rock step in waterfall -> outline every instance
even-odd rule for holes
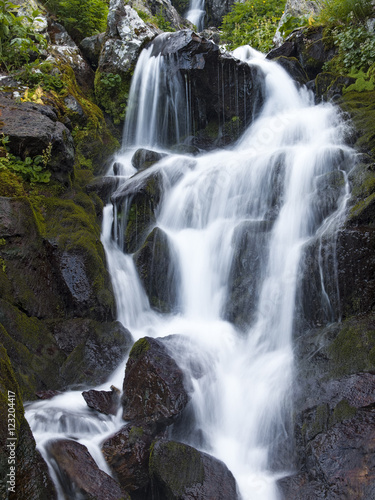
[[[211,494],[215,499],[274,500],[280,498],[279,480],[293,472],[292,417],[293,337],[310,317],[306,293],[312,291],[303,285],[305,256],[310,252],[317,254],[320,280],[313,291],[320,322],[338,319],[336,285],[326,285],[335,275],[330,256],[348,197],[347,172],[353,164],[353,151],[345,145],[346,126],[336,109],[330,104],[315,105],[307,89],[298,89],[283,69],[248,47],[222,56],[217,48],[188,31],[156,38],[141,56],[134,75],[124,135],[124,152],[118,157],[120,181],[104,214],[102,238],[117,300],[118,318],[136,339],[127,363],[120,366],[108,383],[123,388],[122,407],[115,416],[89,412],[79,392],[67,393],[29,407],[28,419],[44,456],[52,456],[57,464],[55,479],[68,476],[70,481],[60,483],[60,497],[74,485],[79,490],[88,492],[89,477],[78,480],[57,456],[55,440],[75,437],[75,446],[86,446],[99,467],[108,473],[114,469],[120,485],[133,499],[203,497]],[[209,152],[203,150],[204,140],[195,141],[193,131],[204,131],[211,120],[219,120],[221,136],[226,123],[236,116],[241,123],[237,141],[226,149],[212,149],[226,143],[215,139],[208,143]],[[174,144],[195,147],[194,154],[175,154]]]

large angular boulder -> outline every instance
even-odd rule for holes
[[[76,441],[68,440],[59,440],[49,443],[48,448],[49,453],[56,463],[62,477],[68,479],[70,491],[67,492],[70,497],[80,497],[83,495],[84,498],[102,500],[130,500],[130,496],[125,492],[115,480],[99,468],[89,453],[86,447]]]
[[[193,144],[206,149],[215,146],[225,145],[236,139],[255,117],[259,111],[264,101],[263,88],[263,75],[260,69],[255,66],[251,66],[233,57],[228,53],[221,53],[218,45],[199,36],[189,29],[157,37],[150,45],[154,55],[160,54],[165,56],[166,71],[171,75],[178,74],[188,86],[190,114],[192,122],[190,127],[197,132]]]
[[[146,337],[135,343],[129,355],[124,378],[122,402],[123,406],[123,419],[129,421],[142,421],[146,423],[153,423],[161,427],[171,424],[183,411],[190,399],[186,382],[182,371],[168,352],[163,340]]]
[[[292,33],[283,44],[279,47],[270,51],[266,58],[273,59],[283,56],[297,59],[305,72],[309,80],[313,80],[322,70],[324,63],[332,59],[338,50],[334,47],[329,47],[325,45],[323,35],[323,27],[312,27],[300,29]]]
[[[152,481],[152,492],[155,498],[162,498],[166,500],[188,500],[194,498],[222,500],[235,500],[239,498],[237,491],[235,479],[224,463],[205,453],[199,451],[185,444],[172,441],[156,441],[152,446],[149,468]]]
[[[51,148],[51,156],[47,166],[53,177],[64,184],[68,185],[73,170],[74,158],[74,148],[73,139],[68,129],[59,120],[51,107],[40,104],[28,102],[18,103],[6,97],[0,97],[0,107],[1,115],[0,132],[9,137],[8,145],[11,153],[24,159],[41,155]]]
[[[145,492],[150,482],[149,471],[149,464],[150,446],[158,433],[155,426],[141,423],[135,423],[133,424],[128,424],[104,442],[102,446],[102,452],[108,464],[115,473],[122,487],[130,492],[143,492],[146,498]]]

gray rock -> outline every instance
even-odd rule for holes
[[[98,67],[100,54],[102,46],[104,41],[105,33],[99,33],[101,34],[94,35],[86,38],[81,41],[79,46],[84,56],[88,61],[94,70]]]

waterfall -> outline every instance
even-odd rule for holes
[[[279,498],[277,480],[291,472],[292,430],[293,337],[295,325],[296,296],[300,293],[301,270],[306,249],[317,239],[320,245],[332,238],[343,217],[348,196],[347,170],[352,161],[352,152],[345,144],[345,126],[335,106],[324,103],[315,105],[311,94],[304,88],[298,89],[283,69],[248,47],[235,52],[235,56],[259,67],[265,76],[266,100],[260,114],[233,147],[196,156],[171,155],[140,175],[144,177],[162,172],[163,194],[154,224],[167,235],[174,267],[178,270],[177,309],[172,313],[162,315],[153,310],[140,281],[132,256],[124,253],[112,237],[113,209],[105,207],[102,239],[106,252],[118,306],[118,317],[137,339],[145,336],[162,337],[177,333],[189,338],[189,348],[202,367],[202,376],[197,380],[192,372],[193,390],[194,429],[187,429],[182,439],[222,460],[235,475],[243,500],[275,500]],[[177,142],[189,131],[185,112],[184,83],[177,74],[168,79],[163,58],[148,49],[142,53],[134,75],[130,96],[130,105],[124,133],[124,146],[144,146],[164,149],[169,147],[165,129],[173,130],[172,142]],[[120,417],[90,418],[75,392],[29,406],[27,416],[41,450],[47,438],[70,434],[59,423],[56,409],[80,425],[71,434],[89,433],[98,442],[121,425]],[[338,320],[339,315],[324,285],[325,264],[319,259],[319,274],[322,285],[322,300],[329,305],[326,321]],[[178,364],[189,374],[186,346],[175,341],[170,347]],[[333,173],[340,181],[334,197],[327,202],[320,186],[332,180]],[[108,384],[121,385],[122,365]],[[133,170],[128,165],[124,182],[125,187]],[[237,321],[235,313],[240,307],[243,320]],[[101,458],[96,453],[95,460],[104,468]],[[129,156],[124,153],[121,161],[129,162]],[[241,296],[236,295],[238,286],[242,286]]]
[[[205,6],[205,0],[190,0],[189,9],[185,16],[188,20],[196,26],[198,32],[203,30],[204,26]]]

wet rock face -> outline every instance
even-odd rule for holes
[[[309,80],[313,80],[322,70],[324,63],[332,59],[336,52],[336,48],[326,48],[324,44],[322,27],[301,29],[290,35],[286,41],[279,47],[270,51],[266,58],[273,59],[283,56],[289,58],[296,58],[306,73]]]
[[[121,188],[113,195],[111,199],[116,208],[117,218],[114,222],[117,226],[117,233],[119,238],[118,243],[126,253],[133,253],[139,249],[145,241],[147,236],[156,222],[156,214],[162,195],[162,173],[157,171],[147,175],[141,173],[134,176]]]
[[[28,102],[17,104],[12,100],[5,97],[0,97],[0,109],[2,116],[3,125],[0,125],[0,132],[9,137],[9,150],[15,155],[24,158],[28,156],[33,157],[42,154],[50,145],[52,146],[51,157],[48,167],[55,179],[63,183],[68,183],[70,176],[73,171],[74,157],[74,148],[73,139],[68,129],[61,122],[57,121],[57,117],[54,111],[48,106]]]
[[[260,292],[261,278],[260,273],[266,263],[267,255],[263,250],[269,238],[272,225],[270,221],[259,221],[255,222],[247,222],[243,223],[236,228],[233,236],[234,256],[230,276],[229,297],[228,295],[226,315],[227,319],[240,327],[244,328],[250,324],[254,318]]]
[[[153,445],[150,457],[150,473],[152,480],[152,498],[174,500],[186,500],[194,498],[203,498],[219,500],[238,499],[235,479],[224,463],[205,453],[199,451],[187,445],[171,441],[156,441]]]
[[[156,310],[162,312],[170,312],[175,311],[178,307],[178,298],[177,296],[179,277],[178,269],[176,265],[176,257],[169,244],[167,235],[157,226],[147,237],[144,244],[133,256],[134,260],[139,276],[150,301],[150,305]]]
[[[373,313],[359,318],[353,317],[340,324],[335,324],[320,330],[314,330],[298,338],[295,346],[297,370],[295,394],[295,429],[296,475],[285,479],[280,483],[285,497],[299,500],[327,498],[335,500],[356,498],[365,500],[374,496],[375,486],[374,464],[375,432],[375,378],[374,374],[375,364],[375,322]]]
[[[109,415],[116,415],[119,406],[120,400],[120,391],[113,386],[112,386],[110,391],[100,391],[94,390],[84,391],[82,395],[86,402],[89,407],[104,414]]]
[[[150,447],[156,434],[154,426],[150,426],[140,423],[135,423],[127,425],[103,443],[102,452],[108,464],[115,473],[122,487],[130,492],[145,491],[149,484],[150,479],[149,474],[149,461]]]
[[[51,443],[48,448],[48,452],[56,462],[63,482],[67,479],[71,482],[69,494],[73,497],[84,495],[84,498],[96,498],[102,500],[130,500],[130,496],[124,491],[115,480],[99,468],[89,453],[86,447],[77,442],[69,440],[59,440]]]
[[[176,33],[164,34],[154,40],[151,44],[153,48],[153,54],[161,54],[165,56],[171,72],[179,73],[187,83],[190,95],[191,119],[197,132],[193,144],[208,150],[213,147],[228,144],[238,137],[260,110],[264,100],[262,83],[263,77],[259,69],[255,67],[251,67],[227,54],[221,54],[218,46],[212,42],[200,37],[190,30],[183,30]]]
[[[145,337],[134,344],[127,363],[123,388],[123,395],[122,399],[124,420],[131,421],[140,421],[157,424],[163,426],[171,424],[182,412],[190,399],[185,385],[183,373],[174,360],[169,354],[161,339],[154,339]]]

